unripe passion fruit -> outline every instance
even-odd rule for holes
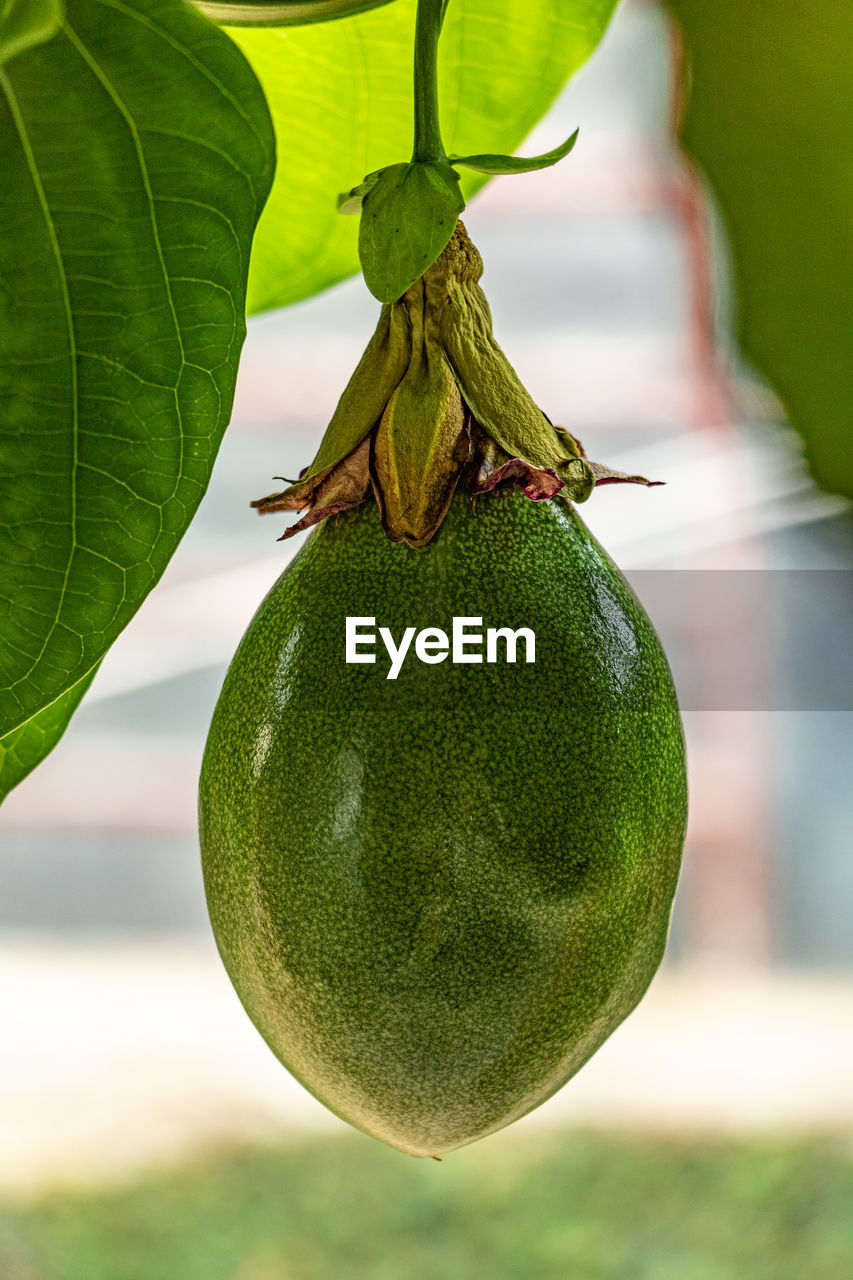
[[[260,607],[230,668],[210,730],[201,779],[201,834],[208,907],[223,960],[247,1012],[285,1066],[338,1116],[408,1153],[435,1156],[495,1131],[541,1103],[575,1073],[638,1002],[662,958],[684,834],[686,795],[682,732],[670,672],[652,626],[624,579],[568,503],[491,493],[475,498],[459,490],[439,531],[423,550],[388,541],[373,501],[316,529]],[[500,639],[495,662],[421,661],[412,646],[393,681],[381,642],[373,665],[345,661],[346,617],[374,618],[399,643],[407,628],[451,630],[453,618],[482,618],[482,628],[525,628],[535,633],[535,662],[519,646],[514,664]]]

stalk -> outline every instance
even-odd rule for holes
[[[427,163],[445,160],[446,155],[441,137],[439,118],[437,59],[438,41],[448,0],[418,0],[414,57],[414,138],[413,161]]]

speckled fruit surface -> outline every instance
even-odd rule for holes
[[[245,1008],[277,1056],[321,1101],[349,1122],[408,1153],[435,1156],[495,1131],[541,1103],[575,1073],[641,998],[663,955],[685,828],[686,790],[682,731],[669,669],[655,632],[624,579],[573,510],[549,500],[459,494],[437,536],[421,551],[387,541],[374,503],[317,528],[263,601],[232,663],[212,722],[200,781],[201,842],[208,907],[221,956]],[[395,681],[381,642],[374,666],[345,663],[345,616],[373,616],[399,640],[405,627],[451,629],[453,616],[483,617],[483,627],[529,627],[536,635],[536,662],[425,665],[411,652]]]

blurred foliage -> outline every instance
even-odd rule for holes
[[[689,94],[683,132],[685,146],[709,179],[723,214],[730,240],[738,294],[738,335],[743,353],[774,386],[806,444],[807,457],[819,485],[853,497],[853,233],[853,150],[850,143],[850,122],[853,117],[853,37],[849,5],[834,0],[763,0],[759,5],[733,0],[668,0],[683,29],[689,63]]]
[[[118,1191],[56,1195],[29,1209],[7,1209],[0,1216],[0,1274],[8,1280],[526,1280],[847,1280],[853,1272],[853,1149],[840,1141],[706,1143],[568,1132],[530,1139],[504,1135],[436,1162],[410,1159],[361,1138],[324,1139],[283,1150],[245,1152],[209,1157]]]

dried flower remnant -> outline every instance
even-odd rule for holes
[[[460,221],[443,254],[398,300],[383,307],[378,326],[339,402],[314,461],[293,485],[251,504],[260,512],[299,511],[305,514],[281,535],[285,538],[372,497],[377,501],[384,530],[390,539],[420,549],[436,534],[459,483],[474,495],[513,485],[535,502],[560,496],[583,503],[597,484],[609,483],[657,484],[589,461],[579,441],[563,428],[554,426],[531,398],[493,336],[490,308],[481,287],[482,260]]]

